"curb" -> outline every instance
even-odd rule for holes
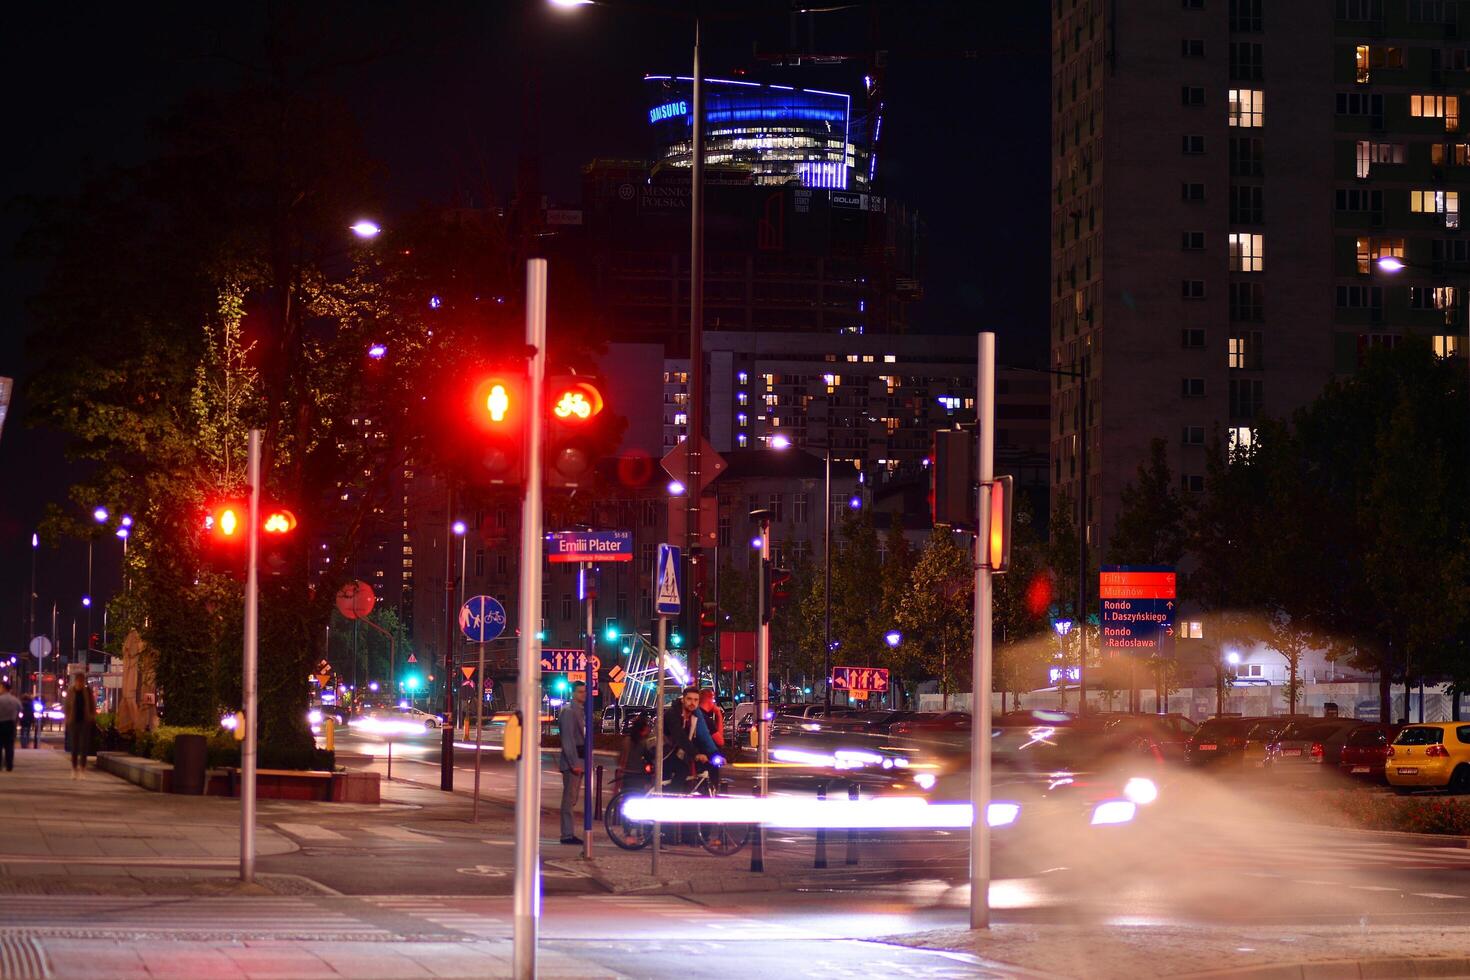
[[[597,867],[587,867],[581,858],[574,862],[546,860],[547,865],[584,876],[611,894],[725,895],[793,890],[809,887],[814,883],[809,876],[779,875],[753,877],[733,883],[726,879],[713,880],[674,878],[651,880],[651,876],[640,875],[645,880],[635,883],[619,880]]]
[[[1470,848],[1470,836],[1381,830],[1324,824],[1302,823],[1294,826],[1320,830],[1325,829],[1347,831],[1356,836],[1391,843],[1397,843],[1429,848]]]
[[[1470,958],[1434,957],[1393,957],[1376,959],[1317,961],[1266,965],[1174,975],[1191,978],[1216,978],[1234,980],[1337,980],[1341,978],[1373,978],[1470,977]]]

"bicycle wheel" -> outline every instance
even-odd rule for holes
[[[652,838],[652,823],[628,820],[623,813],[623,803],[629,798],[644,795],[640,793],[619,792],[610,799],[604,814],[604,825],[609,837],[615,845],[622,849],[633,851],[647,847]]]
[[[698,825],[700,841],[705,850],[717,856],[728,856],[737,852],[747,844],[753,829],[752,825],[746,824],[707,823]],[[711,797],[719,796],[706,784],[698,794]]]

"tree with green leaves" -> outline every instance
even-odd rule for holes
[[[935,529],[919,556],[910,579],[910,588],[898,607],[897,626],[903,638],[893,654],[893,661],[910,681],[937,676],[945,701],[961,680],[970,675],[973,628],[973,563],[969,551],[957,544],[949,529]]]

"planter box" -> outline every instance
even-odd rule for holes
[[[381,800],[380,793],[380,774],[373,772],[349,772],[334,772],[330,790],[330,798],[332,802],[380,804]]]

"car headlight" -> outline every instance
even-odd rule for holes
[[[990,802],[987,808],[987,826],[992,827],[1006,826],[1015,822],[1018,818],[1021,808],[1019,804],[1007,802]]]
[[[927,790],[932,789],[936,783],[936,776],[932,773],[926,772],[922,772],[915,775],[914,780],[915,784],[921,788]]]
[[[1147,805],[1157,800],[1158,792],[1156,784],[1150,779],[1143,777],[1133,777],[1128,780],[1123,791],[1126,799],[1137,805]]]
[[[311,725],[315,726],[320,725],[323,720],[323,713],[319,710],[311,710],[308,714],[308,720]]]
[[[1113,825],[1127,823],[1133,820],[1136,814],[1137,807],[1134,802],[1127,800],[1111,800],[1098,804],[1092,812],[1091,825]]]

